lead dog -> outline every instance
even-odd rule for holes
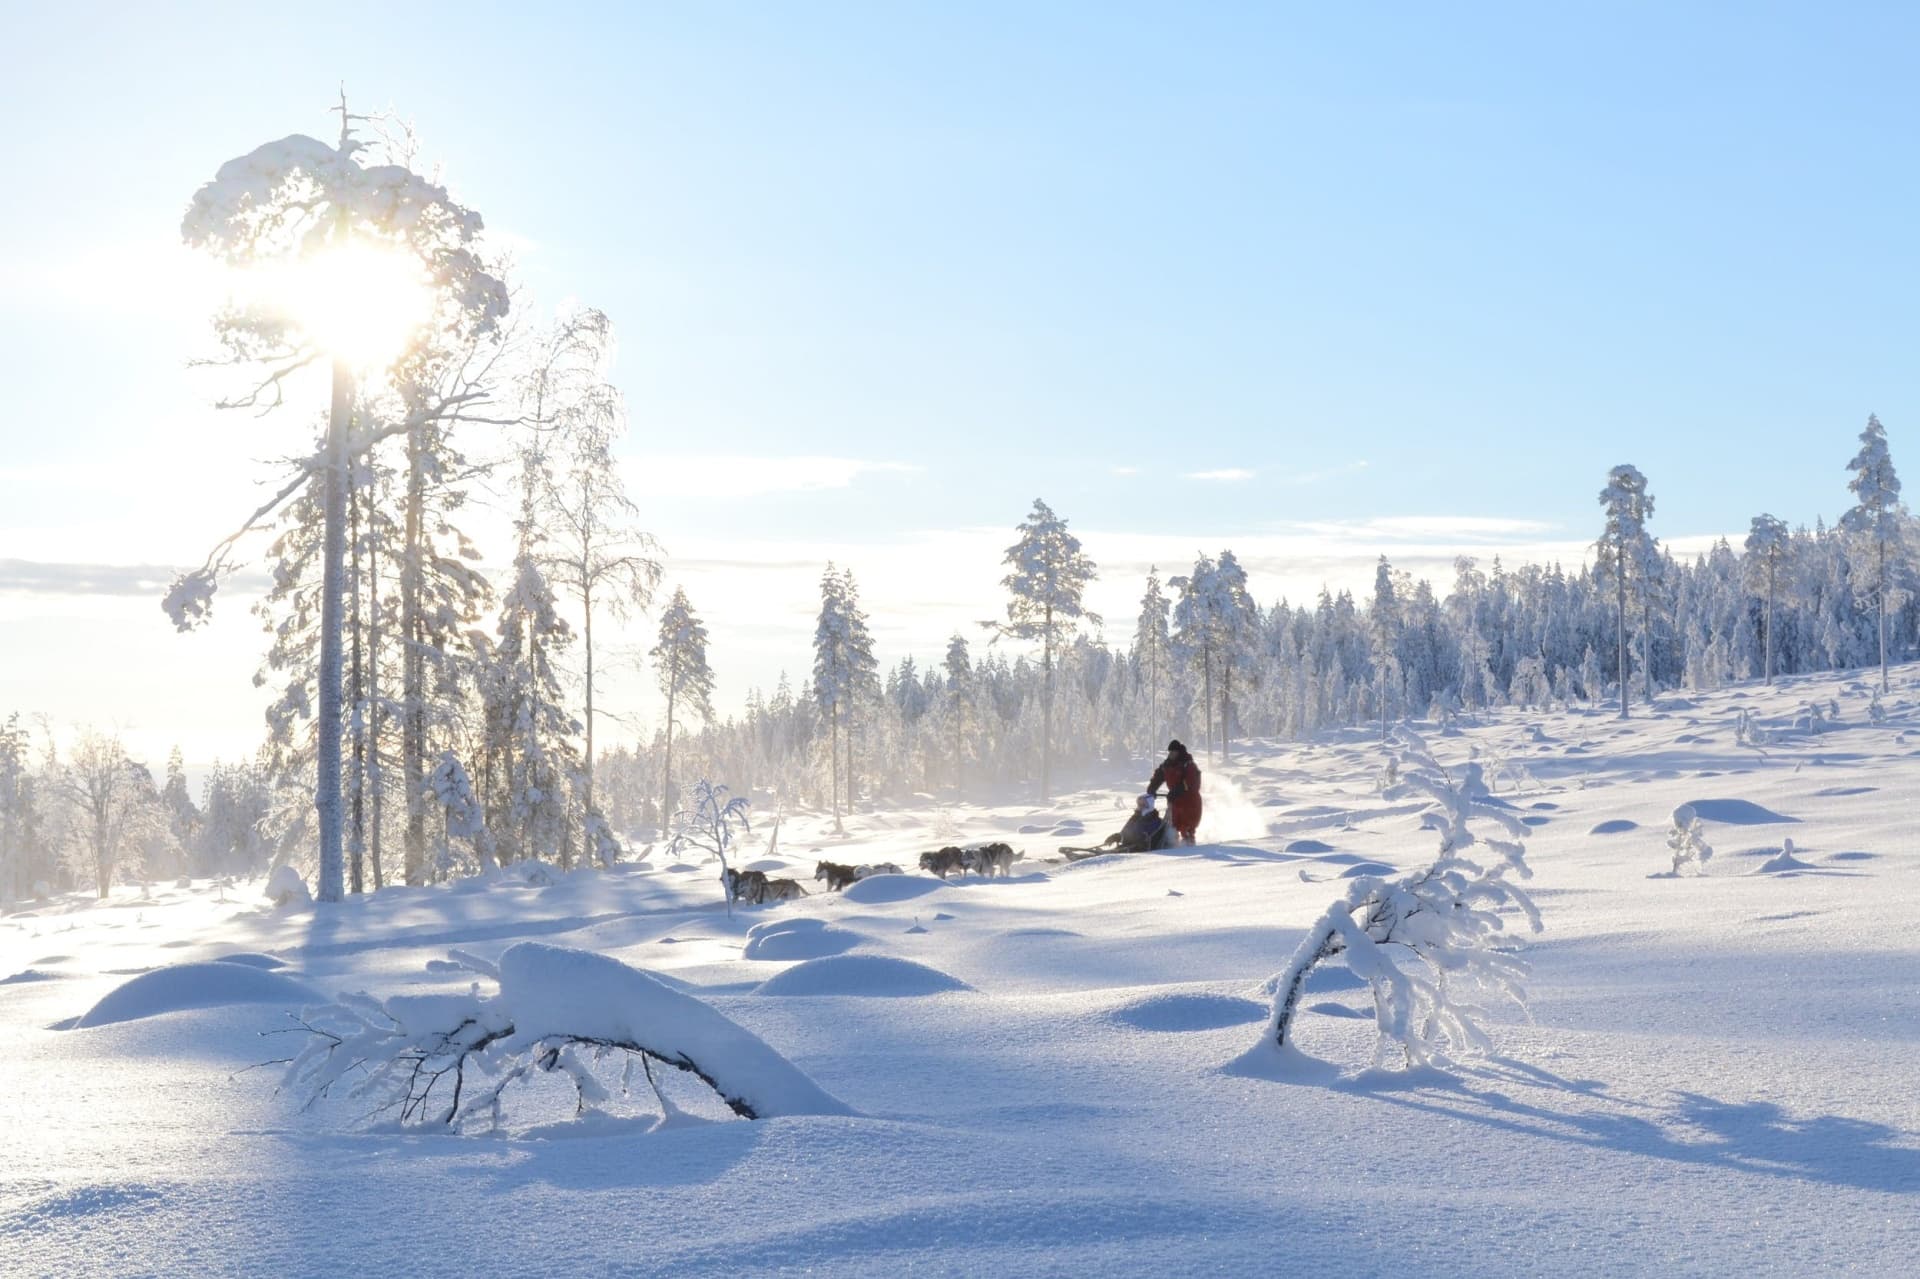
[[[733,900],[757,904],[764,901],[769,880],[763,871],[739,871],[729,867],[723,872],[722,881]]]
[[[788,878],[770,879],[760,870],[737,871],[730,868],[723,873],[722,879],[735,900],[753,904],[792,899],[806,895],[804,888],[796,881]]]

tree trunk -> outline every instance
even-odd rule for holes
[[[423,535],[426,451],[423,425],[408,432],[408,485],[406,502],[402,578],[402,781],[406,797],[407,819],[404,840],[404,882],[411,887],[423,884],[426,878],[425,655],[425,629],[421,599],[424,571]]]
[[[344,360],[334,360],[332,400],[323,471],[323,575],[317,709],[318,771],[315,801],[319,832],[319,868],[317,900],[336,903],[343,898],[342,815],[341,776],[342,649],[345,531],[346,442],[353,397],[352,375]]]
[[[347,490],[348,494],[351,568],[349,586],[351,605],[349,624],[352,636],[350,675],[353,699],[352,730],[352,777],[351,786],[352,826],[349,844],[350,891],[357,895],[364,891],[364,864],[366,841],[366,821],[365,802],[367,748],[362,638],[361,589],[363,580],[360,523],[360,495],[349,461]]]
[[[581,582],[582,587],[585,685],[585,719],[584,812],[590,814],[594,812],[594,673],[591,586],[591,578],[583,566]]]
[[[381,740],[381,704],[379,695],[380,654],[379,579],[377,541],[370,541],[368,546],[369,658],[368,681],[369,754],[367,778],[372,792],[372,812],[370,849],[373,884],[376,891],[384,887],[382,860],[383,799],[383,772],[380,762]]]

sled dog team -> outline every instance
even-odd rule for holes
[[[1071,854],[1114,850],[1142,852],[1170,847],[1174,842],[1193,846],[1203,810],[1200,768],[1178,739],[1169,742],[1167,757],[1155,770],[1125,827],[1094,848],[1062,850]],[[965,847],[950,846],[920,855],[919,868],[944,880],[953,873],[1009,878],[1016,850],[1001,841]],[[732,899],[753,904],[787,900],[807,895],[800,882],[789,878],[770,878],[762,871],[728,869],[721,876]],[[903,873],[892,863],[855,866],[822,860],[817,863],[814,878],[835,893],[870,875]],[[1155,803],[1164,785],[1169,802],[1167,817],[1161,818]]]

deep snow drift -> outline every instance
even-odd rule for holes
[[[919,852],[964,840],[1004,839],[1025,854],[1005,881],[884,875],[839,894],[725,912],[712,867],[653,861],[531,885],[512,879],[389,892],[334,908],[266,903],[259,884],[119,891],[107,902],[65,898],[0,918],[0,1272],[39,1275],[308,1273],[426,1265],[472,1273],[742,1274],[788,1267],[835,1274],[1330,1273],[1907,1273],[1920,1242],[1920,940],[1920,861],[1911,809],[1920,771],[1920,670],[1906,667],[1874,725],[1866,680],[1809,677],[1678,699],[1622,723],[1607,709],[1501,713],[1424,734],[1450,768],[1477,752],[1499,801],[1523,822],[1545,932],[1531,944],[1531,1019],[1495,1006],[1486,1018],[1499,1055],[1453,1073],[1373,1071],[1372,997],[1336,959],[1312,973],[1296,1031],[1305,1066],[1274,1079],[1230,1068],[1262,1034],[1265,982],[1354,876],[1400,873],[1431,861],[1434,837],[1411,806],[1382,799],[1377,726],[1298,744],[1252,743],[1206,771],[1210,809],[1198,849],[1057,863],[1055,848],[1116,830],[1150,762],[1045,807],[943,807],[854,819],[847,836],[789,817],[774,860],[751,838],[741,861],[810,880],[814,859],[913,866]],[[476,972],[447,960],[457,948],[485,967],[526,941],[506,977],[539,994],[538,1030],[638,1034],[630,1014],[673,1018],[708,1051],[757,1043],[754,1080],[808,1111],[749,1121],[677,1092],[666,1120],[648,1087],[577,1120],[573,1088],[532,1084],[514,1096],[498,1131],[447,1135],[376,1119],[339,1091],[311,1106],[254,1063],[294,1056],[302,992],[472,1000]],[[1678,808],[1696,815],[1714,856],[1675,877],[1666,832]],[[1839,702],[1838,723],[1803,727],[1807,701]],[[1741,710],[1764,732],[1758,748],[1735,740]],[[655,975],[629,980],[593,954]]]

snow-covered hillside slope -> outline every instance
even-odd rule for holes
[[[123,890],[107,903],[67,898],[0,920],[0,1272],[23,1275],[372,1273],[394,1267],[471,1274],[1117,1274],[1910,1273],[1920,1246],[1920,859],[1913,811],[1920,766],[1920,671],[1904,667],[1873,721],[1865,682],[1817,678],[1662,701],[1652,714],[1506,712],[1427,737],[1443,763],[1479,759],[1532,829],[1528,855],[1547,931],[1532,945],[1531,1017],[1494,1010],[1499,1057],[1452,1074],[1373,1072],[1370,1000],[1336,961],[1315,977],[1298,1042],[1338,1070],[1281,1083],[1225,1070],[1261,1033],[1261,986],[1357,867],[1413,869],[1434,851],[1407,805],[1381,799],[1376,735],[1361,729],[1302,745],[1251,744],[1228,765],[1210,765],[1201,848],[1062,864],[1055,850],[1114,830],[1150,765],[1042,809],[953,807],[860,816],[840,838],[815,819],[786,820],[768,868],[811,881],[814,858],[914,866],[919,852],[968,839],[1004,839],[1025,854],[1006,880],[885,877],[784,905],[722,909],[713,867],[654,863],[530,886],[508,880],[387,893],[332,909],[268,907],[255,885]],[[854,1112],[740,1120],[682,1081],[668,1122],[645,1087],[606,1114],[574,1120],[571,1088],[536,1086],[513,1095],[501,1135],[450,1135],[365,1123],[365,1105],[339,1094],[307,1109],[256,1062],[293,1055],[286,1013],[320,994],[465,992],[476,977],[440,962],[456,947],[488,961],[523,939],[607,954],[711,1003]],[[1670,877],[1669,814],[1690,804],[1715,854],[1700,873]],[[1743,709],[1767,741],[1736,740]]]

